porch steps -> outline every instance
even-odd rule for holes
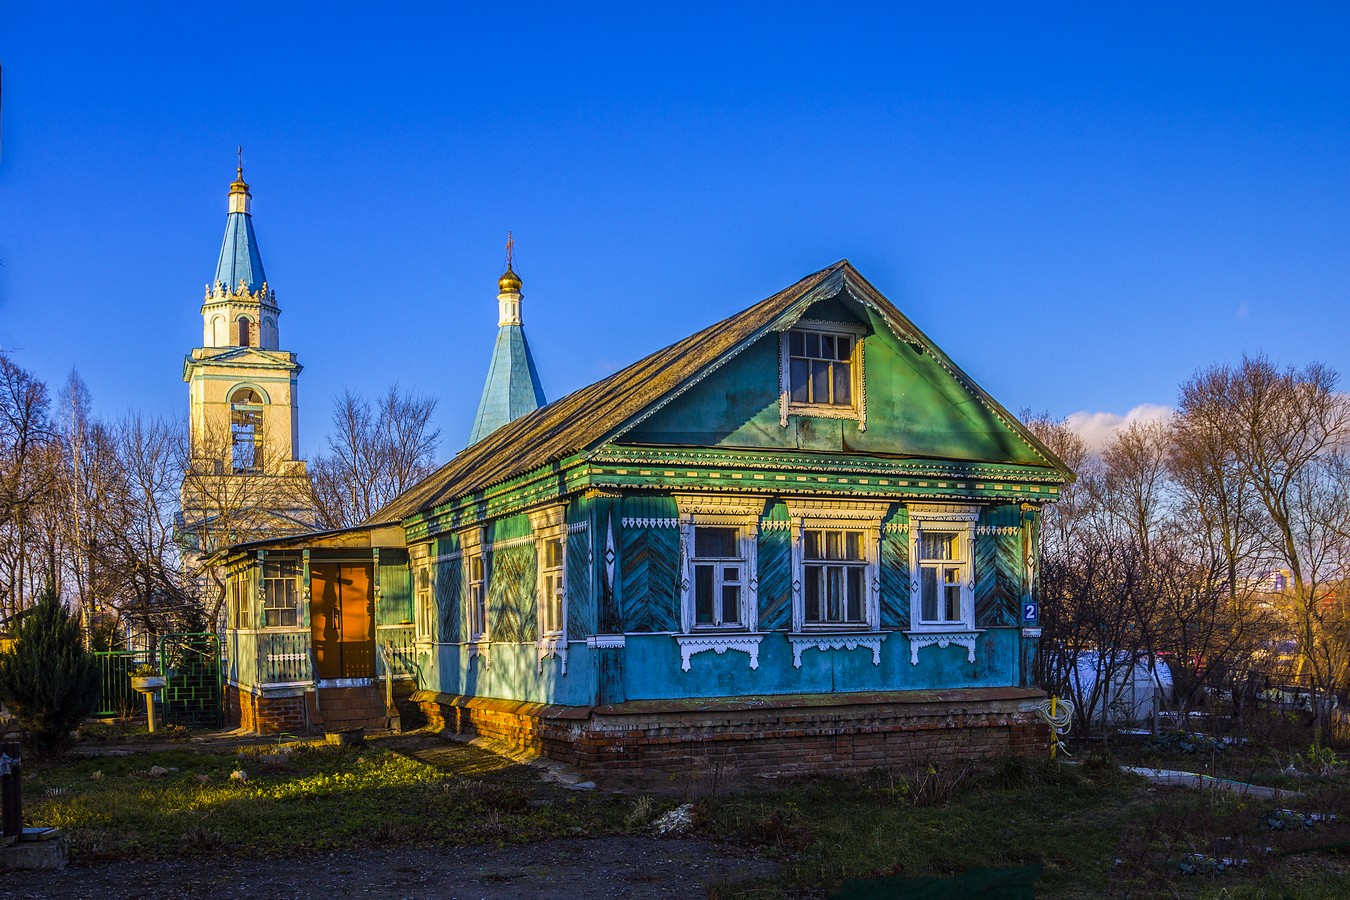
[[[388,723],[383,693],[378,687],[372,685],[357,687],[321,687],[317,689],[317,704],[315,693],[307,694],[307,702],[310,707],[310,721],[323,730],[330,732],[359,727],[372,731],[386,730]]]

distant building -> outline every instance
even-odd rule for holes
[[[498,290],[500,334],[470,446],[358,528],[240,544],[230,550],[230,702],[243,725],[265,731],[385,723],[380,677],[389,672],[402,709],[591,769],[731,763],[741,772],[867,769],[907,760],[1044,751],[1047,732],[1028,706],[1045,695],[1029,684],[1039,634],[1035,588],[1041,511],[1071,475],[1060,461],[844,260],[589,386],[544,406],[520,319],[521,284],[509,266]]]
[[[190,464],[181,487],[179,533],[191,566],[221,547],[252,538],[311,530],[316,522],[305,464],[297,457],[298,431],[297,383],[301,368],[294,353],[280,349],[278,298],[266,279],[251,216],[251,195],[240,168],[229,191],[226,229],[213,282],[207,286],[202,308],[203,341],[184,361],[183,378],[189,385]]]

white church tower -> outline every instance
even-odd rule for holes
[[[280,350],[277,296],[266,280],[251,217],[251,194],[242,177],[242,160],[235,181],[230,185],[226,229],[213,283],[207,286],[202,308],[203,342],[184,360],[183,379],[189,384],[191,461],[181,489],[182,531],[189,554],[205,555],[228,544],[314,528],[315,518],[305,463],[297,457],[298,431],[297,383],[301,368],[294,353]]]

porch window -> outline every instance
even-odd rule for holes
[[[228,600],[230,609],[229,621],[231,627],[237,630],[245,630],[251,628],[252,617],[251,613],[253,591],[252,587],[253,581],[251,569],[236,573],[229,579],[229,596]]]
[[[468,558],[469,589],[468,594],[468,628],[470,641],[481,641],[487,639],[487,601],[485,588],[483,559],[481,554],[476,554]]]
[[[861,531],[824,529],[806,529],[804,533],[803,562],[804,624],[808,626],[867,626],[866,591],[868,563],[863,547],[863,535]]]
[[[540,574],[539,626],[541,635],[550,636],[562,635],[564,628],[564,539],[543,540],[541,544]]]
[[[300,560],[291,559],[268,559],[264,560],[264,591],[263,624],[265,628],[297,628],[301,622],[299,603],[302,572]]]

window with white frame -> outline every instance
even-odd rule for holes
[[[867,626],[866,589],[869,564],[863,549],[863,533],[855,530],[804,528],[803,567],[803,600],[804,604],[803,623],[807,626]]]
[[[467,621],[470,641],[481,641],[487,639],[487,600],[482,551],[477,551],[468,557],[468,589],[467,596],[468,612]]]
[[[436,610],[430,550],[430,546],[425,545],[413,549],[411,559],[413,590],[415,631],[418,638],[431,639],[435,634]]]
[[[267,628],[297,627],[301,622],[299,604],[302,569],[300,559],[267,557],[263,563],[264,594],[263,599],[263,626]]]
[[[564,630],[564,577],[565,537],[541,540],[540,561],[539,629],[542,636],[560,636]]]
[[[860,327],[841,323],[803,321],[781,335],[781,412],[784,418],[789,414],[853,418],[863,422],[862,369],[861,341],[865,331]]]
[[[740,532],[736,527],[721,525],[695,525],[693,531],[693,557],[691,564],[693,575],[693,628],[744,628],[746,623],[745,596],[745,562]]]
[[[757,539],[763,500],[756,498],[708,495],[676,495],[681,546],[681,625],[684,633],[725,631],[753,632],[757,625]]]
[[[549,654],[559,654],[559,658],[565,657],[567,609],[566,574],[567,538],[568,530],[565,518],[565,505],[555,505],[532,511],[529,515],[536,550],[538,637],[537,645],[542,659]]]
[[[916,630],[959,630],[974,628],[973,569],[973,533],[979,510],[974,506],[951,504],[911,504],[909,508],[911,583],[911,627]]]
[[[793,601],[792,620],[794,632],[871,632],[879,629],[879,575],[881,522],[890,504],[878,501],[819,501],[788,499],[787,503],[792,530]]]

